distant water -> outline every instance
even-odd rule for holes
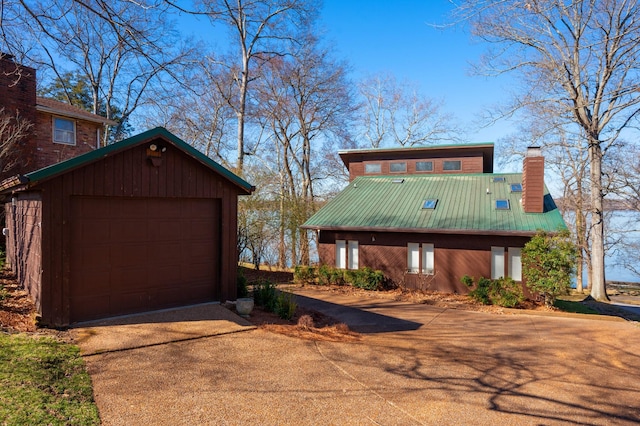
[[[632,241],[640,244],[640,212],[622,211],[610,212],[607,231],[609,238],[607,238],[610,242],[617,241],[622,237],[627,241]],[[617,281],[640,282],[640,277],[622,266],[617,264],[622,256],[620,252],[621,246],[618,244],[611,247],[605,256],[605,275],[607,281]],[[634,253],[637,262],[640,266],[640,252],[636,251]]]

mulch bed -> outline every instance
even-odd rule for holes
[[[318,312],[299,307],[291,320],[285,320],[273,313],[256,306],[248,320],[262,329],[298,338],[314,340],[354,341],[360,338],[358,334],[349,330],[346,325]],[[0,283],[6,291],[4,300],[0,300],[0,331],[13,333],[20,332],[54,335],[64,340],[69,340],[64,331],[37,328],[36,308],[25,291],[20,289],[13,274],[6,269],[0,271]],[[367,291],[347,286],[313,286],[317,290],[360,295],[364,297],[377,297],[447,308],[489,312],[498,314],[505,313],[502,307],[482,305],[475,302],[465,295],[447,294],[434,292],[404,291],[400,289],[375,292]],[[249,284],[264,280],[277,284],[290,284],[293,279],[293,273],[264,270],[258,271],[248,268],[241,268]],[[586,301],[585,303],[603,314],[620,316],[629,320],[639,320],[636,317],[610,304]],[[530,310],[552,310],[542,304],[528,301],[520,307],[523,311]]]

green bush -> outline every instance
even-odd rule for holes
[[[237,276],[237,298],[243,298],[248,296],[249,292],[248,293],[247,281],[246,277],[245,277],[242,269],[238,269]]]
[[[522,251],[522,259],[523,275],[529,288],[535,293],[542,295],[547,306],[552,306],[558,296],[569,292],[571,284],[571,279],[575,272],[577,253],[576,245],[572,242],[569,230],[553,235],[540,231],[525,245]]]
[[[9,294],[2,284],[0,284],[0,304],[7,298]]]
[[[323,285],[345,285],[344,270],[340,269],[326,265],[321,265],[318,269],[317,273],[318,277],[318,284]]]
[[[461,282],[466,286],[470,288],[473,287],[474,282],[474,278],[467,275],[465,275],[461,278]]]
[[[510,278],[503,278],[492,280],[480,276],[474,289],[468,294],[471,298],[480,303],[487,305],[491,304],[504,307],[515,307],[524,300],[523,290],[521,285]],[[473,279],[465,275],[461,280],[466,286],[473,287]]]
[[[382,286],[384,281],[384,276],[381,271],[377,271],[367,267],[356,270],[348,270],[344,272],[345,281],[352,286],[368,290],[377,290],[383,287]]]
[[[297,265],[294,270],[294,280],[296,283],[307,284],[315,284],[316,280],[316,268],[311,266],[301,265]]]
[[[493,280],[492,290],[490,297],[492,303],[499,306],[511,308],[516,306],[524,300],[524,296],[522,288],[522,285],[516,282],[511,278],[507,277],[496,280]]]
[[[491,284],[491,280],[483,277],[480,277],[475,288],[468,294],[471,298],[480,303],[487,305],[492,304],[489,296]]]
[[[295,301],[295,296],[290,293],[281,293],[277,297],[274,312],[281,318],[286,320],[290,320],[295,314],[297,308],[297,304]]]
[[[269,281],[265,280],[261,280],[254,284],[253,291],[254,304],[264,307],[267,310],[273,312],[275,309],[277,301],[277,291],[275,285]]]

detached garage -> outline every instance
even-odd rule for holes
[[[88,320],[210,301],[222,301],[236,298],[237,242],[237,196],[250,194],[254,187],[162,128],[156,128],[129,139],[52,166],[1,182],[0,191],[5,197],[7,261],[38,307],[42,323],[57,326]]]

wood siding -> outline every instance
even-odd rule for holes
[[[220,207],[219,286],[219,301],[232,300],[236,298],[237,240],[237,196],[240,190],[227,179],[204,166],[181,150],[159,138],[157,144],[167,146],[167,151],[162,154],[160,165],[155,167],[147,155],[147,147],[154,140],[125,150],[93,163],[81,167],[40,183],[32,189],[42,192],[42,278],[41,285],[42,301],[41,312],[43,324],[64,325],[69,323],[71,292],[70,286],[72,263],[71,259],[72,197],[126,197],[137,198],[216,199]]]
[[[505,247],[505,268],[504,275],[507,276],[507,247],[523,247],[529,239],[528,237],[483,236],[479,235],[383,233],[321,231],[319,242],[319,253],[320,263],[335,266],[335,240],[359,241],[359,267],[368,267],[383,271],[385,275],[397,285],[406,288],[436,291],[451,293],[468,293],[469,289],[459,281],[465,274],[475,278],[491,276],[491,246]],[[407,245],[409,243],[434,243],[434,275],[413,274],[407,272]]]

